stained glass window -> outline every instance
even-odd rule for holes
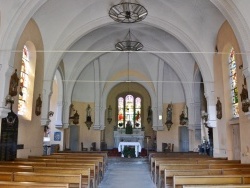
[[[18,104],[18,113],[19,115],[23,115],[25,114],[27,109],[26,105],[26,101],[28,97],[28,93],[27,89],[29,85],[29,73],[28,75],[29,67],[29,52],[26,46],[24,46],[22,56],[21,70],[20,77],[20,88]]]
[[[124,124],[124,98],[120,97],[118,99],[118,126],[122,128]]]
[[[141,128],[141,104],[142,102],[140,97],[135,97],[132,95],[127,95],[124,97],[119,97],[118,100],[118,127],[121,128],[125,128],[128,121],[130,121],[133,128]]]
[[[235,52],[233,47],[230,52],[229,59],[229,68],[230,84],[231,94],[232,110],[233,116],[234,118],[239,117],[239,113],[238,98],[237,78],[236,65],[235,56]]]

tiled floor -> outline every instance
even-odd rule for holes
[[[108,167],[105,175],[103,180],[102,181],[99,186],[99,188],[156,188],[150,176],[149,167],[149,166],[147,158],[127,158],[113,157],[109,157],[108,162]]]

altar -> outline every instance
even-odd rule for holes
[[[134,146],[135,148],[135,156],[137,157],[139,156],[139,152],[141,152],[141,146],[139,142],[120,142],[118,145],[118,151],[122,153],[122,155],[120,156],[124,157],[124,156],[122,152],[123,152],[125,146]]]
[[[125,129],[119,129],[116,131],[114,131],[114,148],[118,148],[120,142],[139,142],[142,149],[143,147],[144,149],[144,131],[143,131],[140,129],[133,129],[133,134],[125,134]]]

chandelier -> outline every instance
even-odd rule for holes
[[[124,40],[119,42],[115,45],[115,48],[120,51],[138,51],[142,50],[143,46],[141,42],[132,39],[130,29]],[[134,35],[133,37],[135,38]]]
[[[119,4],[115,5],[111,7],[109,11],[109,15],[114,21],[122,23],[133,23],[141,21],[146,17],[148,13],[146,9],[141,5],[137,3],[125,2],[123,1]]]

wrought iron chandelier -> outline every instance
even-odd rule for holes
[[[122,23],[133,23],[141,21],[147,16],[148,12],[143,6],[137,3],[134,3],[121,1],[121,3],[116,5],[112,6],[109,11],[109,15],[114,21]]]
[[[132,35],[130,31],[130,29],[124,40],[117,43],[116,42],[115,48],[120,51],[139,51],[143,49],[143,44],[138,41],[132,39]],[[134,35],[133,37],[135,38]]]

